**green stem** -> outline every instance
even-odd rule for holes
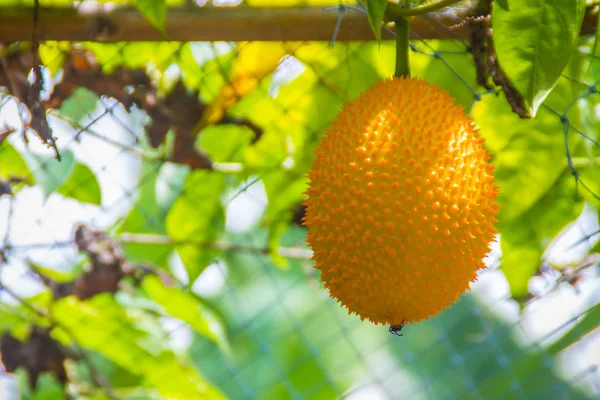
[[[395,77],[399,78],[401,77],[410,78],[409,52],[409,20],[401,17],[396,19],[396,60]]]
[[[413,8],[405,8],[400,5],[396,4],[388,4],[385,12],[387,16],[391,19],[397,19],[401,17],[406,17],[420,15],[435,11],[454,4],[459,2],[462,0],[441,0],[437,2]]]

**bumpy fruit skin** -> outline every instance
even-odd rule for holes
[[[313,259],[331,296],[353,313],[376,324],[394,325],[418,321],[435,315],[456,301],[476,278],[477,271],[485,266],[483,261],[495,236],[498,190],[494,183],[493,168],[476,126],[447,92],[417,78],[394,78],[379,82],[344,107],[320,143],[309,176],[304,224],[308,229],[307,241],[314,251]]]

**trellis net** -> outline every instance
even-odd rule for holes
[[[248,42],[91,42],[41,41],[38,65],[30,41],[0,44],[0,326],[3,332],[0,398],[144,399],[149,398],[312,399],[580,399],[598,397],[600,349],[596,333],[600,317],[597,245],[598,221],[598,96],[596,86],[600,72],[592,37],[582,37],[575,56],[534,119],[524,120],[515,115],[500,88],[478,85],[477,68],[484,64],[472,41],[453,33],[457,27],[473,23],[455,8],[456,26],[443,25],[433,16],[426,20],[431,30],[454,39],[421,39],[415,31],[411,45],[411,73],[448,90],[478,123],[497,164],[505,216],[498,241],[476,283],[460,301],[436,317],[405,327],[402,338],[349,314],[329,297],[312,265],[301,222],[306,178],[317,142],[342,105],[394,71],[394,41],[339,41],[335,36],[348,13],[366,16],[361,6],[336,7],[323,10],[340,15],[339,24],[331,27],[332,41]],[[34,79],[38,67],[43,79]]]

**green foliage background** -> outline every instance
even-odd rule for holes
[[[559,393],[561,398],[576,399],[590,396],[552,370],[556,356],[599,326],[600,316],[595,305],[557,341],[547,347],[523,342],[515,327],[499,319],[470,294],[436,318],[408,327],[402,339],[350,316],[325,295],[308,261],[284,257],[279,248],[305,248],[304,229],[292,223],[294,207],[303,200],[306,177],[320,135],[342,105],[379,80],[393,75],[395,44],[375,41],[356,43],[242,43],[217,56],[207,44],[208,58],[200,63],[192,43],[78,43],[94,54],[106,74],[120,67],[147,69],[164,96],[175,86],[167,68],[176,66],[187,89],[196,91],[205,103],[216,104],[219,93],[235,78],[259,77],[257,83],[226,111],[229,116],[249,120],[264,131],[256,143],[248,126],[232,124],[206,126],[199,133],[195,144],[215,162],[215,170],[195,169],[169,161],[168,142],[157,151],[141,140],[139,146],[125,150],[140,156],[143,166],[133,208],[113,226],[104,227],[114,236],[148,234],[167,239],[159,243],[123,242],[127,261],[147,264],[174,279],[172,256],[175,251],[185,265],[186,277],[172,286],[154,276],[145,277],[138,287],[128,282],[118,294],[104,293],[83,301],[71,296],[54,301],[48,289],[26,300],[28,305],[1,302],[0,327],[25,340],[32,324],[52,327],[52,336],[62,344],[82,347],[118,399],[175,399],[214,398],[286,399],[290,398],[329,399],[341,397],[358,381],[375,381],[398,398],[490,399],[501,398],[542,398]],[[520,92],[534,119],[522,119],[513,113],[503,93],[491,93],[477,85],[473,61],[462,40],[415,42],[411,57],[412,73],[449,91],[480,126],[496,166],[500,195],[501,272],[507,277],[512,296],[524,305],[530,278],[539,271],[550,242],[580,215],[585,203],[598,208],[598,120],[594,112],[600,100],[595,87],[600,75],[594,38],[580,38],[577,32],[586,7],[584,2],[547,1],[544,11],[531,0],[498,1],[493,17],[499,62]],[[63,161],[52,160],[52,155],[18,150],[12,139],[0,143],[0,178],[18,176],[30,179],[48,195],[58,195],[95,206],[103,206],[101,187],[91,166],[70,151],[68,143],[59,144]],[[261,221],[245,234],[228,232],[225,219],[231,193],[241,193],[260,180],[268,200]],[[71,125],[76,133],[86,116],[103,103],[94,92],[79,88],[52,116]],[[191,284],[216,260],[228,266],[225,290],[210,299],[191,292]],[[293,56],[305,68],[296,78],[280,86],[261,55],[278,51]],[[75,362],[69,373],[75,377],[75,398],[110,399],[105,388],[96,386],[85,363]],[[171,316],[194,330],[192,346],[184,351],[175,350],[158,318]],[[72,43],[44,42],[39,52],[51,75],[59,74]],[[166,3],[144,0],[135,4],[158,29],[163,29]],[[60,398],[64,394],[54,379],[46,375],[34,394],[24,389],[24,399]],[[44,270],[56,280],[70,281],[82,271],[79,263],[67,274]],[[544,14],[561,5],[564,20],[545,19]],[[377,27],[382,21],[382,12],[371,14],[370,22]],[[382,2],[368,1],[369,8],[381,11]],[[258,252],[230,251],[238,248],[265,249]],[[571,165],[576,165],[581,181],[578,186]],[[336,0],[307,5],[337,5]],[[256,0],[249,5],[264,6],[269,4]],[[228,247],[205,245],[226,242]],[[244,46],[255,50],[242,54]]]

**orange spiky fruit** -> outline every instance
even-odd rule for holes
[[[344,107],[320,142],[309,176],[304,224],[308,229],[307,241],[314,251],[313,259],[331,296],[353,313],[376,324],[398,325],[434,316],[457,300],[477,277],[496,233],[495,225],[498,208],[496,201],[498,193],[489,156],[475,124],[447,92],[417,78],[393,78],[379,82]]]

